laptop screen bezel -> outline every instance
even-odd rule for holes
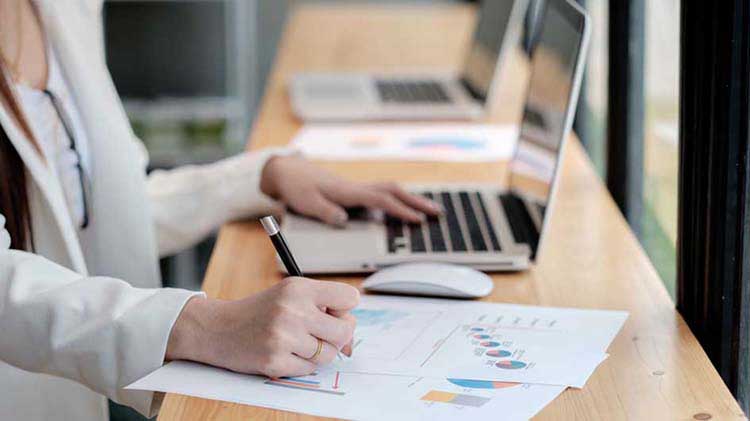
[[[493,72],[487,88],[486,92],[476,86],[472,81],[473,77],[470,73],[472,68],[471,57],[476,48],[479,44],[478,37],[478,31],[480,22],[485,16],[479,15],[475,30],[469,50],[466,52],[460,74],[459,81],[470,96],[477,101],[483,104],[490,98],[497,81],[500,70],[506,55],[505,53],[512,44],[516,41],[520,31],[522,15],[525,11],[529,0],[508,0],[513,2],[508,16],[505,27],[500,34],[500,44],[495,60]],[[482,14],[482,3],[485,1],[501,1],[499,0],[480,0],[478,14]]]
[[[576,4],[568,0],[546,0],[540,21],[540,27],[544,24],[550,7],[554,7],[573,27],[578,29],[581,36],[576,53],[572,84],[566,105],[564,123],[556,159],[545,211],[538,231],[539,235],[536,249],[530,251],[530,260],[534,261],[538,259],[539,251],[543,244],[544,235],[547,227],[550,215],[554,208],[556,193],[559,183],[559,175],[567,139],[570,135],[580,90],[590,36],[590,19],[586,11]],[[517,159],[520,140],[520,131],[514,154],[509,166],[509,192],[514,194],[512,182],[512,171],[510,171],[513,161]],[[531,89],[530,83],[533,78],[533,73],[539,70],[531,67],[531,76],[524,103],[524,107],[528,106]],[[536,45],[531,53],[530,62],[533,62],[533,56],[536,50]]]

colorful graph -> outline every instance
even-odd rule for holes
[[[500,344],[499,342],[491,341],[485,341],[480,343],[480,345],[484,347],[492,348],[500,346]]]
[[[491,350],[488,350],[486,353],[487,356],[499,358],[511,356],[511,352],[510,352],[506,350],[500,350],[495,349]]]
[[[320,381],[316,379],[316,374],[303,377],[287,377],[275,379],[269,379],[264,382],[265,384],[270,385],[284,387],[294,389],[324,393],[338,395],[345,395],[345,392],[338,390],[339,384],[340,373],[336,372],[331,388],[326,388],[322,386]]]
[[[447,380],[457,386],[461,387],[477,389],[500,389],[518,386],[521,385],[518,383],[505,382],[493,381],[475,380],[469,379],[460,379],[448,378]]]
[[[392,323],[408,315],[407,313],[390,310],[359,309],[355,309],[351,312],[356,319],[359,326],[372,326]]]
[[[492,337],[491,336],[486,334],[477,334],[473,336],[476,339],[480,339],[480,340],[484,339],[488,339]]]
[[[465,394],[460,394],[435,390],[431,390],[420,399],[424,401],[447,403],[460,406],[480,407],[491,400],[491,398]]]
[[[485,148],[486,144],[486,141],[482,139],[464,138],[460,137],[444,136],[436,136],[434,137],[424,137],[411,139],[408,144],[408,147],[412,149],[426,149],[443,152],[474,150],[479,150]]]
[[[527,364],[523,362],[515,360],[505,360],[495,363],[496,367],[503,369],[520,369],[526,367]]]

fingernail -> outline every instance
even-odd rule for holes
[[[334,218],[334,223],[337,225],[341,226],[345,225],[348,219],[348,216],[346,212],[342,211],[336,214]]]
[[[435,202],[430,202],[430,208],[434,210],[435,212],[442,213],[444,209],[443,208],[441,205]]]

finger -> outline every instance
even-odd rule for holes
[[[423,216],[421,213],[403,203],[389,192],[384,190],[365,185],[353,183],[346,183],[338,186],[334,189],[328,189],[323,193],[330,199],[344,206],[364,206],[373,209],[380,209],[394,216],[410,222],[418,222],[422,220]]]
[[[313,297],[314,304],[318,307],[324,307],[330,311],[341,310],[350,310],[356,307],[359,303],[359,291],[355,288],[349,285],[340,282],[320,281],[312,281]]]
[[[330,310],[328,313],[335,317],[345,320],[349,321],[352,326],[356,328],[356,317],[347,311]],[[341,353],[351,358],[353,351],[353,336],[341,349]]]
[[[264,373],[268,376],[277,379],[283,377],[295,377],[308,375],[314,373],[318,366],[314,363],[298,356],[292,354],[288,354],[288,357],[284,358],[279,365],[279,368],[274,369],[269,373]]]
[[[413,194],[403,189],[402,187],[395,183],[379,183],[373,186],[374,188],[388,192],[407,205],[418,210],[432,215],[436,215],[442,213],[442,207],[434,201],[420,195]]]
[[[377,208],[382,210],[388,214],[408,222],[421,222],[424,218],[423,214],[406,205],[389,192],[377,191],[372,196],[372,201],[369,206]]]
[[[355,324],[353,317],[349,318],[348,316],[338,318],[326,313],[319,312],[317,315],[308,319],[308,331],[314,336],[320,338],[329,343],[335,346],[337,350],[341,349],[352,340]]]
[[[308,216],[316,218],[330,225],[339,226],[345,225],[348,218],[346,211],[342,207],[335,204],[319,193],[315,193],[304,199],[296,211]]]
[[[331,198],[340,203],[350,206],[359,205],[374,209],[380,209],[391,215],[409,222],[418,222],[422,220],[423,216],[421,213],[411,208],[399,200],[389,192],[365,186],[358,185],[348,188],[344,188],[339,191],[332,194]]]
[[[321,338],[320,342],[322,346],[320,352],[316,354],[318,347],[319,339],[313,335],[305,335],[305,337],[301,339],[293,351],[295,355],[308,361],[314,364],[320,365],[329,363],[335,359],[338,353],[338,348],[325,340]]]

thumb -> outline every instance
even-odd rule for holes
[[[302,208],[298,211],[309,216],[314,217],[330,225],[338,226],[342,226],[346,224],[348,217],[347,213],[341,206],[337,205],[318,193],[310,196],[302,204]]]

